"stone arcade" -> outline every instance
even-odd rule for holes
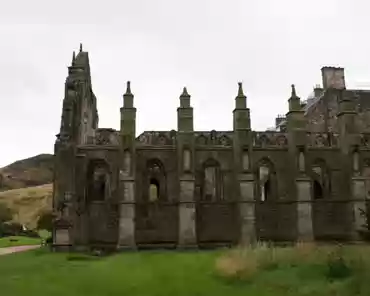
[[[54,249],[87,250],[91,248],[130,249],[150,247],[172,247],[187,248],[251,243],[257,240],[286,241],[339,240],[360,240],[359,232],[366,222],[367,196],[370,189],[370,92],[346,89],[343,68],[322,67],[323,86],[315,88],[313,97],[303,103],[297,95],[293,85],[289,100],[289,110],[287,114],[276,119],[276,128],[272,131],[251,131],[250,114],[241,82],[235,100],[233,131],[194,131],[190,96],[184,87],[179,101],[177,130],[144,132],[136,138],[136,109],[129,81],[123,99],[120,130],[98,128],[97,100],[92,90],[90,74],[89,55],[81,49],[73,58],[66,81],[60,132],[55,143],[55,170],[53,206],[55,215],[53,241]]]

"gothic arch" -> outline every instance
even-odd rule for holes
[[[167,193],[166,174],[164,166],[161,160],[156,158],[152,158],[154,159],[149,159],[146,163],[145,175],[144,180],[143,188],[145,188],[143,192],[143,198],[145,202],[167,201]]]
[[[273,163],[270,159],[266,157],[257,162],[255,166],[256,188],[256,199],[262,202],[269,201],[277,199],[277,179],[275,167]]]
[[[110,193],[111,171],[109,165],[104,159],[91,159],[88,164],[87,169],[87,203],[95,201],[103,201],[110,197],[111,191]]]
[[[317,200],[323,199],[329,197],[331,193],[331,183],[330,172],[328,168],[327,164],[324,159],[320,158],[316,158],[310,165],[310,174],[312,181],[312,199]]]
[[[202,166],[201,179],[201,195],[200,197],[202,201],[215,201],[223,199],[223,183],[221,171],[221,166],[219,162],[213,158],[209,158],[204,162]]]
[[[200,135],[196,138],[196,144],[199,145],[206,145],[207,143],[207,138],[202,134]]]

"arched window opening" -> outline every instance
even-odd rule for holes
[[[257,192],[257,198],[262,202],[268,201],[273,199],[277,191],[277,185],[276,174],[274,170],[273,164],[268,160],[263,159],[265,160],[261,161],[257,167],[256,176],[258,181]]]
[[[88,187],[88,201],[104,201],[109,193],[109,172],[107,164],[102,160],[92,160],[89,165],[87,177]]]
[[[207,201],[214,201],[222,199],[222,180],[220,171],[220,167],[217,161],[211,159],[211,160],[206,161],[203,167],[202,178],[202,200]]]
[[[262,202],[263,201],[269,200],[271,196],[271,182],[269,178],[264,184],[263,186],[263,190],[261,198]]]
[[[322,199],[323,199],[324,195],[323,193],[323,189],[321,185],[318,181],[314,180],[313,185],[313,195],[315,200]]]
[[[101,200],[104,200],[106,189],[106,179],[105,175],[100,175],[98,176],[97,185],[97,190],[98,196],[101,197],[97,199]]]
[[[151,180],[150,178],[149,191],[149,201],[154,202],[159,200],[160,188],[159,182],[157,180],[152,178]]]
[[[143,184],[144,188],[143,193],[143,200],[147,202],[163,201],[167,200],[166,180],[166,176],[165,169],[161,161],[157,159],[151,159],[147,161],[145,176],[143,180]]]
[[[320,159],[318,159],[313,162],[312,167],[312,174],[313,186],[312,190],[313,198],[314,200],[328,198],[331,194],[331,179],[330,175],[329,170],[324,160]]]

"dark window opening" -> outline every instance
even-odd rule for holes
[[[105,195],[106,183],[105,177],[104,175],[100,175],[98,179],[97,189],[98,195],[98,200],[103,200],[105,199]]]
[[[314,199],[323,199],[324,195],[323,197],[323,190],[321,185],[318,181],[314,180],[313,185],[313,191]]]
[[[269,178],[264,184],[263,189],[264,190],[263,195],[264,193],[263,197],[263,201],[268,200],[270,199],[271,193],[271,182]]]
[[[152,178],[151,180],[150,178],[149,191],[149,201],[157,201],[159,199],[160,191],[160,185],[158,181],[158,180]]]

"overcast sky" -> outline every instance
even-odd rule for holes
[[[92,73],[93,90],[97,96],[101,127],[119,128],[120,116],[119,112],[126,81],[131,80],[137,110],[137,133],[147,130],[176,130],[176,111],[183,86],[187,86],[192,98],[196,130],[232,130],[232,114],[238,81],[242,81],[250,109],[253,129],[262,130],[274,125],[275,115],[286,113],[291,83],[296,84],[298,94],[303,98],[309,95],[315,84],[321,83],[321,67],[325,65],[345,67],[347,87],[370,88],[370,22],[368,17],[370,6],[369,0],[196,0],[132,0],[100,1],[0,0],[0,101],[0,167],[17,160],[41,153],[52,153],[55,136],[59,131],[64,85],[73,50],[78,50],[80,41],[89,53]]]

